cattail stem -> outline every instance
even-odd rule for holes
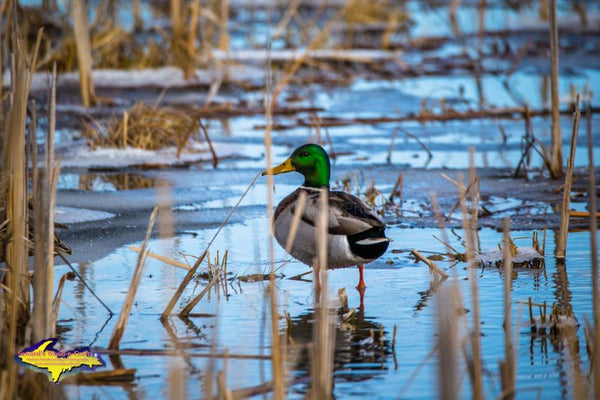
[[[574,162],[576,150],[576,145],[578,133],[580,116],[579,105],[579,96],[578,94],[575,106],[575,111],[573,115],[573,127],[572,129],[570,154],[567,165],[563,195],[563,200],[561,206],[561,212],[560,227],[556,245],[555,254],[556,258],[560,260],[564,260],[566,255],[566,246],[569,223],[569,215],[570,199],[573,176]]]

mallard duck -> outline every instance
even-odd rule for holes
[[[306,195],[306,201],[293,242],[288,250],[291,256],[308,265],[313,267],[317,255],[316,236],[316,222],[320,214],[320,194],[322,189],[328,190],[329,196],[327,247],[327,268],[339,268],[357,265],[359,270],[359,282],[356,288],[363,294],[365,286],[363,275],[363,264],[368,263],[382,256],[387,249],[390,241],[385,235],[385,225],[370,208],[358,198],[345,192],[329,190],[329,185],[331,165],[327,152],[318,144],[307,144],[299,147],[282,164],[262,173],[275,175],[295,171],[301,173],[305,179],[301,186],[281,201],[274,212],[273,221],[274,236],[279,244],[285,249],[300,195],[303,191]]]

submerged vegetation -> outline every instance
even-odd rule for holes
[[[0,63],[5,77],[1,92],[0,251],[0,395],[1,399],[160,395],[173,398],[366,398],[371,397],[528,398],[533,389],[545,397],[599,398],[600,392],[600,291],[598,282],[596,153],[598,104],[587,82],[565,88],[558,79],[588,74],[599,77],[600,10],[594,2],[534,1],[427,1],[359,0],[267,2],[216,0],[24,2],[9,0],[0,4]],[[321,143],[340,172],[332,188],[357,195],[387,223],[392,243],[387,254],[368,268],[366,300],[348,288],[355,271],[327,270],[327,212],[315,213],[317,255],[312,269],[288,258],[274,243],[271,230],[274,200],[286,194],[256,170],[269,168],[291,148],[306,141]],[[108,357],[107,368],[66,378],[60,385],[50,385],[44,376],[14,363],[17,351],[49,337],[57,337],[64,350],[84,344]],[[85,157],[125,158],[137,153],[182,158],[189,152],[211,151],[214,169],[195,161],[152,160],[124,168],[74,162],[68,157],[78,151]],[[57,202],[84,216],[61,234]],[[65,167],[79,184],[56,194]],[[73,128],[76,140],[62,139],[56,130]],[[540,93],[528,93],[540,74]],[[293,237],[302,213],[298,211],[290,232]],[[117,218],[93,216],[98,210]],[[92,193],[96,178],[103,188]],[[325,190],[317,201],[328,203]]]

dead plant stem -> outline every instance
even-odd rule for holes
[[[588,178],[588,193],[590,216],[590,231],[592,290],[593,314],[594,321],[593,340],[593,381],[595,398],[600,398],[600,305],[598,255],[597,222],[597,202],[594,155],[593,150],[592,120],[590,111],[591,103],[590,103],[587,110],[586,117],[587,122],[588,164],[589,177]]]
[[[561,206],[561,212],[560,227],[556,245],[555,255],[557,259],[564,260],[566,255],[566,249],[569,221],[569,213],[571,190],[572,185],[574,164],[580,116],[579,105],[579,94],[576,101],[575,110],[573,114],[573,127],[572,129],[570,155],[567,164],[567,168],[563,193],[563,200]]]

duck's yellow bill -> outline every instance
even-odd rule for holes
[[[269,175],[275,175],[283,173],[291,172],[296,170],[294,166],[293,166],[290,158],[289,158],[281,164],[269,170],[262,172],[262,176]]]

